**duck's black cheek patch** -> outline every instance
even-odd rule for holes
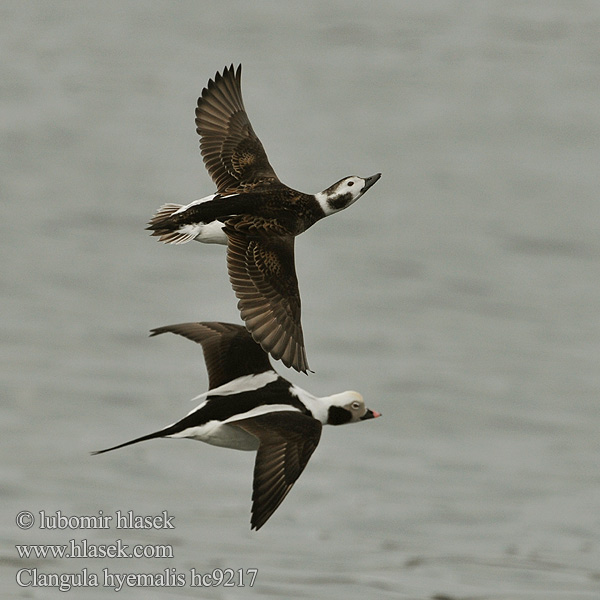
[[[351,421],[352,415],[349,411],[343,408],[335,406],[330,406],[328,412],[328,424],[334,425],[338,425],[345,424]]]
[[[342,209],[346,207],[352,200],[352,194],[347,193],[339,196],[334,199],[327,200],[329,205],[332,209]]]

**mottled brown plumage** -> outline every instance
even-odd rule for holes
[[[255,133],[245,111],[241,91],[241,65],[236,69],[232,66],[224,69],[223,74],[218,73],[203,90],[196,109],[196,130],[201,138],[200,147],[206,168],[217,187],[217,191],[222,194],[246,192],[266,186],[272,186],[281,183],[269,162],[261,142]]]
[[[249,331],[262,348],[287,366],[302,372],[309,372],[301,323],[301,303],[294,263],[294,238],[319,220],[350,205],[379,179],[379,174],[366,179],[351,177],[341,180],[317,195],[302,193],[283,184],[275,173],[245,111],[241,90],[241,65],[236,69],[231,65],[208,82],[197,102],[195,121],[204,163],[217,188],[217,193],[185,206],[170,204],[162,206],[147,226],[162,242],[179,244],[192,240],[228,244],[227,262],[231,283],[238,300],[238,307]]]

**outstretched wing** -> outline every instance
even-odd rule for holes
[[[171,332],[182,336],[202,345],[209,379],[209,389],[213,389],[244,375],[252,375],[263,372],[273,370],[268,356],[252,338],[247,329],[240,325],[218,322],[190,322],[161,327],[151,330],[151,336],[157,335],[167,332]]]
[[[253,485],[251,527],[256,530],[263,526],[285,498],[304,469],[319,442],[322,428],[320,421],[296,411],[279,411],[229,423],[241,428],[257,437],[260,443],[255,462]]]
[[[241,65],[235,69],[232,65],[223,70],[223,74],[217,73],[203,90],[195,111],[197,132],[200,136],[200,146],[205,165],[220,194],[247,191],[265,186],[281,184],[268,159],[262,144],[253,129],[244,108],[241,91]]]
[[[280,359],[288,367],[292,367],[301,373],[309,370],[305,351],[301,321],[301,303],[294,263],[294,236],[252,233],[238,230],[228,225],[224,228],[228,237],[227,263],[230,280],[235,293],[239,301],[238,305],[241,315],[253,337],[273,358]]]

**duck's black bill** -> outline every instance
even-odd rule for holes
[[[359,419],[362,420],[366,420],[376,418],[381,416],[381,413],[380,413],[376,411],[372,411],[371,409],[367,409],[367,412]]]
[[[378,173],[374,175],[366,178],[365,181],[365,186],[363,190],[363,194],[373,185],[380,179],[382,173]]]

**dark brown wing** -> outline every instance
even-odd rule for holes
[[[278,178],[269,162],[263,146],[253,130],[244,107],[241,92],[241,64],[236,70],[231,66],[224,69],[223,74],[217,73],[203,90],[195,111],[197,132],[200,136],[200,146],[205,165],[220,194],[240,192],[280,183]]]
[[[247,234],[227,225],[225,229],[228,236],[227,264],[231,284],[239,301],[238,305],[241,315],[253,337],[273,358],[280,359],[288,367],[292,367],[301,373],[309,370],[306,357],[301,324],[301,304],[294,262],[294,236]]]
[[[253,487],[251,527],[257,530],[261,528],[282,502],[304,469],[320,440],[322,425],[320,421],[296,411],[279,411],[230,423],[241,428],[257,437],[260,443],[255,462]]]
[[[252,338],[247,329],[240,325],[218,322],[190,322],[161,327],[151,330],[151,336],[171,332],[187,338],[202,345],[209,379],[209,389],[213,389],[242,376],[273,370],[268,356]]]

